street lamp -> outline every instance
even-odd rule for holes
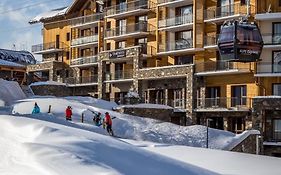
[[[206,144],[206,148],[209,148],[209,128],[208,130],[209,126],[209,121],[212,121],[214,119],[207,118],[207,126],[206,124],[207,129],[207,133]]]

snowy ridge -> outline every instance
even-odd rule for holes
[[[14,62],[22,64],[35,64],[36,62],[35,58],[34,57],[30,52],[26,51],[17,51],[2,49],[0,49],[0,59],[5,60],[10,62]]]
[[[35,82],[29,85],[30,86],[34,86],[49,85],[53,85],[62,86],[66,86],[66,84],[64,83],[53,81],[48,81],[44,82]]]
[[[232,150],[234,148],[248,137],[251,135],[259,135],[261,134],[260,131],[256,130],[246,130],[248,131],[244,131],[243,133],[236,135],[234,140],[223,149],[226,150]]]

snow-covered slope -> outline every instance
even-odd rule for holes
[[[101,100],[93,99],[89,97],[69,97],[65,98],[45,97],[46,98],[39,97],[29,99],[21,100],[13,106],[13,114],[30,114],[36,101],[41,108],[42,113],[47,113],[50,105],[52,106],[51,111],[52,115],[59,118],[64,119],[65,115],[65,110],[67,106],[72,106],[73,110],[73,121],[76,122],[81,123],[82,112],[84,115],[84,122],[83,126],[92,129],[96,132],[105,134],[103,128],[92,127],[93,123],[92,119],[94,114],[89,110],[103,113],[109,111],[111,115],[117,117],[117,118],[113,120],[113,129],[115,134],[120,137],[130,139],[151,141],[161,143],[182,145],[200,147],[206,147],[206,126],[192,126],[186,127],[180,126],[170,123],[164,123],[156,120],[144,118],[121,114],[110,110],[114,104]],[[224,149],[231,147],[235,143],[239,142],[248,131],[240,135],[236,135],[230,132],[213,129],[209,129],[209,148]],[[103,106],[102,109],[98,107]]]
[[[20,87],[18,83],[14,81],[5,81],[7,80],[0,79],[0,101],[3,101],[8,105],[12,104],[14,101],[26,98],[25,94],[23,92]]]
[[[92,174],[102,174],[115,175],[119,174],[134,175],[154,175],[158,174],[165,175],[177,174],[204,175],[216,174],[203,168],[199,168],[190,164],[185,163],[140,149],[136,147],[113,138],[71,127],[64,125],[46,122],[23,117],[5,116],[0,116],[0,122],[4,127],[0,127],[0,170],[1,174],[22,175],[48,175],[65,174],[69,175]]]

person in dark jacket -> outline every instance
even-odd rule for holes
[[[94,113],[95,117],[94,115],[93,121],[95,122],[96,126],[100,126],[101,124],[101,114],[99,111],[98,114]]]
[[[66,112],[66,120],[71,121],[72,119],[72,110],[71,106],[68,106],[66,109],[65,114]]]
[[[32,114],[36,114],[40,113],[40,108],[36,102],[35,101],[34,107],[32,111]]]
[[[112,125],[112,121],[111,117],[107,111],[105,114],[105,120],[104,121],[106,125],[107,132],[112,136],[115,134],[113,134]]]

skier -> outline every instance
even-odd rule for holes
[[[32,114],[36,114],[40,113],[40,108],[36,102],[35,101],[34,107],[32,111]]]
[[[71,121],[72,120],[71,116],[72,118],[72,110],[71,106],[68,106],[66,109],[65,114],[66,112],[66,120]]]
[[[94,115],[93,121],[95,122],[96,126],[100,126],[101,124],[101,113],[99,112],[98,114],[94,113],[95,117]]]
[[[106,112],[105,115],[105,121],[104,121],[106,125],[107,133],[108,131],[109,135],[113,136],[114,134],[113,135],[112,124],[112,120],[108,112]]]

